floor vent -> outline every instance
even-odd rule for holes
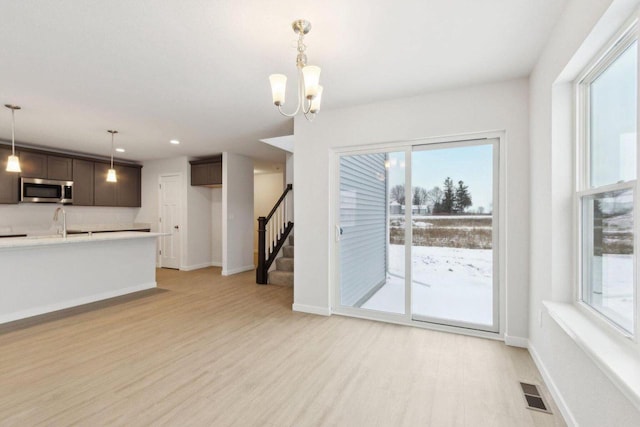
[[[547,405],[539,391],[537,385],[520,382],[520,384],[528,409],[539,411],[547,413],[551,413]]]

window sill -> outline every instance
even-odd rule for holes
[[[640,355],[630,342],[625,342],[625,338],[612,336],[590,319],[572,304],[542,301],[552,319],[561,327],[623,393],[640,411]]]

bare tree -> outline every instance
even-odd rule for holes
[[[395,201],[401,205],[405,205],[405,187],[403,184],[399,184],[394,186],[390,189],[390,197],[392,201]]]

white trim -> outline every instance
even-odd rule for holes
[[[528,348],[529,344],[528,338],[513,336],[506,334],[505,333],[504,337],[504,341],[506,345],[514,347],[527,348]]]
[[[373,321],[389,323],[406,326],[411,326],[434,331],[454,333],[462,335],[501,341],[504,339],[502,335],[498,333],[462,327],[408,319],[404,314],[397,314],[378,311],[345,307],[341,307],[336,309],[332,309],[332,314],[369,320]]]
[[[330,316],[332,313],[330,308],[326,307],[313,306],[309,305],[294,303],[292,306],[292,310],[296,312],[300,312],[318,315],[326,316]]]
[[[614,336],[598,326],[593,320],[583,314],[577,307],[572,304],[542,301],[549,315],[560,327],[622,393],[640,411],[640,356],[630,340]]]
[[[216,267],[222,267],[222,261],[212,261],[210,264],[211,266]]]
[[[69,308],[87,304],[120,296],[157,287],[156,281],[98,294],[74,299],[57,303],[12,313],[6,315],[0,316],[0,324],[57,311]]]
[[[529,341],[528,349],[531,356],[542,377],[544,382],[567,425],[571,427],[578,426],[578,424],[569,407],[561,394],[559,389],[553,380],[541,358],[532,343]]]
[[[209,267],[213,265],[213,263],[211,262],[206,262],[208,263],[203,263],[194,265],[186,266],[182,266],[178,269],[181,271],[191,271]]]
[[[256,267],[252,264],[232,269],[229,269],[225,270],[224,267],[220,275],[227,276],[244,272],[255,269]]]

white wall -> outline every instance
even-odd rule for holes
[[[269,214],[274,205],[281,195],[284,190],[283,181],[284,173],[272,173],[270,174],[258,174],[254,176],[254,223],[253,227],[254,231],[254,252],[257,252],[258,248],[257,218],[261,216],[265,216]]]
[[[253,269],[253,230],[255,226],[253,217],[254,189],[253,159],[244,156],[225,152],[223,156],[222,222],[222,275],[229,275]]]
[[[0,205],[0,232],[28,232],[49,230],[53,231],[57,229],[53,222],[54,210],[61,205],[53,204],[43,204],[26,203],[14,205]],[[110,224],[131,224],[135,221],[139,208],[97,207],[73,206],[63,206],[67,214],[67,222],[68,228],[77,225]],[[59,219],[57,225],[62,224]]]
[[[294,183],[294,153],[286,153],[285,172],[284,181],[285,179],[285,185]],[[288,217],[294,220],[294,203],[295,191],[290,193],[289,199],[291,202],[287,206],[288,213]]]
[[[637,5],[638,0],[596,0],[586,1],[570,0],[530,78],[530,139],[531,143],[530,178],[530,212],[531,224],[530,271],[530,349],[552,382],[551,388],[556,390],[558,402],[564,410],[567,421],[583,426],[614,426],[640,425],[640,414],[594,363],[543,310],[542,300],[571,302],[576,278],[574,273],[572,197],[574,179],[572,121],[572,82],[586,63],[613,34]]]
[[[421,138],[501,130],[506,130],[507,196],[507,248],[503,248],[507,256],[507,312],[506,333],[513,337],[526,338],[528,333],[528,194],[522,190],[528,188],[528,82],[525,78],[511,81],[432,93],[419,96],[330,111],[324,110],[312,124],[296,117],[295,125],[294,192],[296,242],[295,247],[295,263],[294,304],[299,307],[307,307],[318,312],[327,312],[330,306],[329,241],[334,235],[329,223],[330,201],[331,147],[349,147],[388,141],[403,141]]]
[[[212,221],[211,229],[212,265],[220,267],[222,266],[222,188],[211,188],[211,209],[212,213],[211,217]]]
[[[210,188],[189,185],[187,189],[188,240],[187,253],[187,259],[183,269],[190,270],[207,267],[212,265],[212,193]]]

